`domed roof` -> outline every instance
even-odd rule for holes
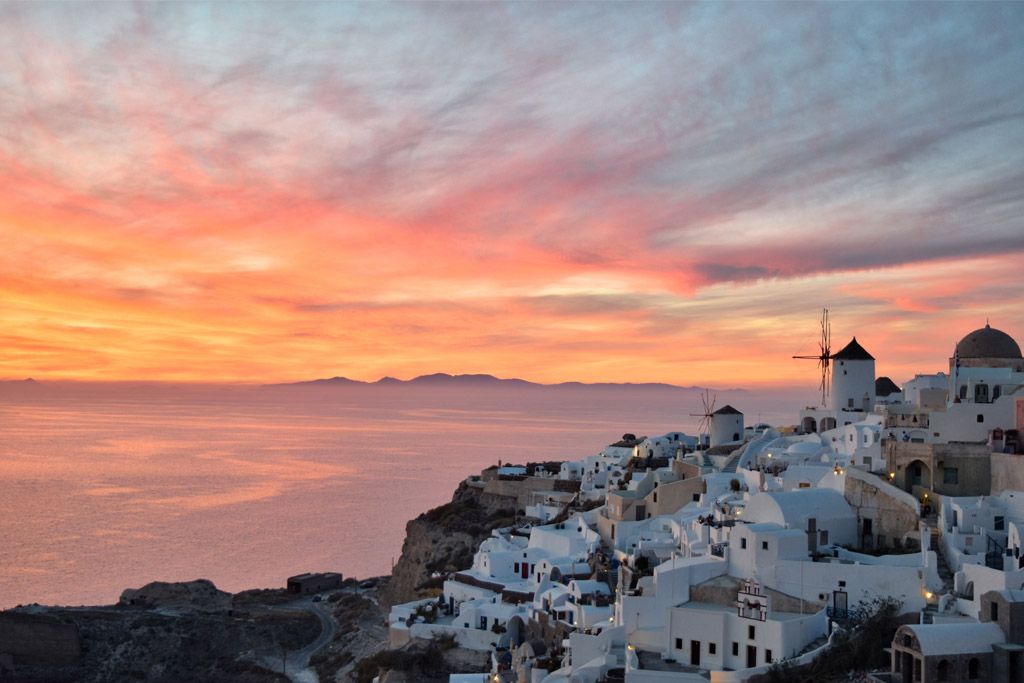
[[[1022,358],[1021,348],[1008,334],[1000,330],[992,328],[987,323],[984,328],[973,331],[967,335],[957,344],[956,348],[961,358]]]

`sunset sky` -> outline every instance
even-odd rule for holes
[[[618,4],[6,3],[0,10],[0,378],[280,382],[336,375],[372,380],[384,375],[484,372],[539,381],[653,381],[713,385],[817,384],[813,364],[789,356],[814,352],[821,308],[830,307],[837,348],[854,334],[896,381],[944,368],[955,341],[987,320],[1024,343],[1024,3],[810,3]]]

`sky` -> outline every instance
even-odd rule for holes
[[[480,372],[539,381],[655,381],[716,386],[818,385],[814,363],[790,358],[816,352],[821,308],[830,308],[834,350],[854,336],[877,358],[877,371],[899,381],[945,368],[956,340],[987,322],[1024,342],[1024,3],[326,3],[1,3],[0,13],[0,378],[264,382],[344,375],[355,379]]]

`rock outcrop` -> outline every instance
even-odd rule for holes
[[[219,590],[207,580],[180,583],[153,583],[136,590],[126,590],[118,606],[71,608],[33,606],[0,613],[0,679],[30,683],[88,683],[140,680],[168,683],[190,680],[274,683],[288,679],[258,664],[264,657],[301,649],[315,640],[321,629],[320,621],[304,607],[282,602],[281,591],[266,591],[265,602],[246,594],[239,600]],[[25,647],[29,635],[38,639],[35,650]],[[4,656],[4,648],[15,650]]]
[[[445,574],[468,568],[472,563],[472,557],[483,540],[488,537],[493,529],[514,524],[517,501],[515,497],[495,495],[483,492],[482,488],[462,482],[455,491],[451,502],[433,509],[408,522],[401,556],[393,571],[391,578],[380,590],[380,601],[385,610],[392,605],[438,594]]]
[[[162,582],[151,582],[138,589],[126,589],[121,593],[119,605],[130,606],[206,612],[216,612],[230,609],[232,602],[232,594],[219,590],[210,580],[198,579],[193,581],[172,583]]]
[[[81,653],[81,646],[79,630],[73,623],[66,623],[51,615],[14,613],[0,613],[0,661],[9,661],[11,665],[44,665],[52,663],[63,665],[71,664],[77,661]],[[1,672],[4,665],[0,665]]]

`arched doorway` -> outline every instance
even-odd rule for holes
[[[930,489],[932,486],[932,480],[931,471],[928,465],[921,460],[914,460],[907,465],[906,472],[906,482],[905,490],[913,494],[914,487],[926,488]]]
[[[801,422],[801,431],[805,433],[815,433],[817,429],[817,423],[813,417],[808,416],[803,418]]]
[[[507,622],[507,633],[509,640],[508,646],[511,649],[518,647],[525,641],[526,635],[526,627],[521,617],[515,615]]]

